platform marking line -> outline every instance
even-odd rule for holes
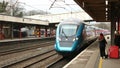
[[[102,57],[100,57],[99,66],[98,68],[102,68],[102,65],[103,61]]]

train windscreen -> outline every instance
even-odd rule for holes
[[[78,25],[72,25],[68,24],[64,25],[66,24],[62,25],[61,24],[60,36],[74,36],[76,34],[77,26]]]

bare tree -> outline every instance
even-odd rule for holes
[[[0,2],[0,12],[1,14],[6,12],[6,8],[8,4],[8,2],[2,1],[4,2]]]
[[[34,15],[38,15],[38,14],[42,15],[49,14],[51,13],[40,10],[32,10],[25,13],[25,15],[29,16]]]
[[[8,2],[2,1],[4,2],[0,2],[0,14],[10,15],[18,17],[22,17],[23,15],[23,13],[25,9],[22,7],[24,6],[22,6],[18,3],[17,2],[14,4],[10,4],[12,3]],[[11,10],[12,10],[12,11],[11,12]]]
[[[8,6],[8,7],[7,11],[8,10],[7,14],[10,15],[18,17],[23,17],[24,10],[25,10],[23,6],[18,3]],[[11,10],[13,11],[10,11]]]

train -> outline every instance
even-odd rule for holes
[[[85,23],[85,22],[78,19],[70,18],[65,20],[64,20],[58,24],[56,31],[56,38],[54,47],[55,49],[58,53],[63,55],[73,53],[80,50],[84,45],[86,43],[87,43],[92,40],[97,38],[96,32],[94,27],[90,25],[86,24]]]

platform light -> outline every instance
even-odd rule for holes
[[[106,18],[108,14],[108,13],[109,12],[104,13],[106,14]]]
[[[108,0],[105,1],[106,5],[108,5]]]
[[[83,8],[84,6],[84,2],[82,2],[83,4]]]
[[[104,9],[107,11],[108,11],[108,8]]]
[[[106,19],[108,17],[106,14]]]
[[[106,22],[108,20],[108,16],[106,14]]]
[[[108,13],[109,12],[106,12],[106,16]]]
[[[106,14],[106,19],[108,17]]]

